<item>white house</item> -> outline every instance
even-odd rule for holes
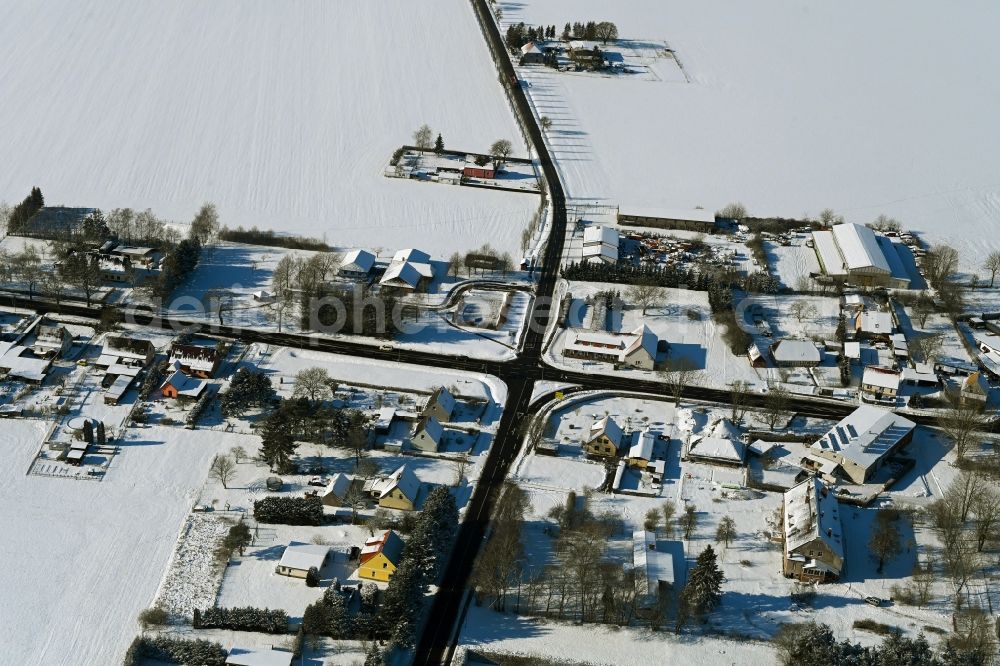
[[[588,260],[594,259],[606,263],[617,263],[619,256],[619,234],[617,230],[611,227],[599,226],[592,226],[584,230],[582,254],[583,259]]]
[[[277,574],[298,578],[305,578],[310,568],[321,569],[325,564],[329,555],[329,546],[296,542],[291,542],[285,549],[281,558],[275,570]]]
[[[383,286],[407,290],[417,290],[423,287],[433,279],[434,271],[428,254],[416,249],[405,249],[397,252],[394,256],[392,261],[380,280],[379,284]]]

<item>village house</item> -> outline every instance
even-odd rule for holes
[[[745,458],[745,444],[729,437],[723,437],[700,435],[695,435],[690,439],[687,459],[712,464],[742,466]]]
[[[803,582],[822,582],[839,579],[844,563],[844,550],[842,530],[837,499],[824,482],[815,477],[811,477],[784,493],[782,508],[783,542],[783,573],[785,577],[798,579]]]
[[[893,368],[878,366],[867,366],[864,371],[861,383],[861,398],[866,402],[874,402],[895,405],[900,385],[900,373]]]
[[[186,374],[205,379],[213,377],[219,366],[222,359],[222,354],[216,346],[189,344],[180,344],[176,343],[171,346],[169,361],[170,365],[175,366],[179,365],[179,369]]]
[[[767,368],[767,358],[761,350],[756,342],[751,342],[748,348],[747,353],[748,359],[752,367],[757,368]]]
[[[419,480],[406,465],[402,465],[390,475],[372,478],[364,482],[363,487],[364,492],[378,501],[379,507],[410,511],[414,510],[418,497],[421,485]]]
[[[352,483],[351,478],[342,473],[336,473],[332,477],[321,493],[320,496],[322,503],[327,506],[336,507],[342,506]]]
[[[73,342],[73,336],[63,325],[39,322],[34,342],[32,346],[36,356],[43,358],[61,358],[71,349]]]
[[[658,339],[645,325],[641,325],[630,333],[617,333],[584,329],[572,329],[568,331],[563,353],[567,357],[602,361],[619,366],[627,366],[647,370],[654,370],[658,349]]]
[[[820,364],[824,354],[812,341],[795,339],[783,339],[773,345],[771,349],[771,355],[778,367],[814,367]]]
[[[152,361],[155,355],[155,349],[151,341],[121,335],[106,337],[101,355],[96,362],[97,366],[106,368],[116,364],[143,367],[148,366]]]
[[[291,542],[285,549],[281,558],[275,569],[278,574],[296,578],[306,578],[309,569],[314,568],[320,570],[327,562],[329,555],[329,546],[296,542]]]
[[[456,400],[449,390],[442,386],[434,391],[428,400],[422,411],[423,416],[433,417],[441,422],[450,422],[456,406]]]
[[[911,441],[915,427],[915,423],[890,411],[870,405],[863,405],[842,420],[820,439],[810,446],[810,454],[831,461],[838,466],[838,473],[852,482],[860,484],[868,482],[883,465],[887,459]]]
[[[367,250],[357,249],[346,254],[341,265],[338,270],[338,274],[342,277],[354,280],[366,280],[369,276],[375,264],[376,256]]]
[[[385,530],[367,539],[361,550],[358,573],[359,578],[385,582],[390,580],[400,562],[404,544],[398,534],[392,530]]]
[[[535,42],[529,42],[521,47],[521,64],[540,64],[544,63],[545,53]]]
[[[417,424],[413,434],[410,438],[410,446],[414,449],[425,452],[437,452],[440,446],[443,434],[443,428],[438,420],[432,416],[424,416]]]
[[[291,666],[295,655],[291,652],[272,648],[256,647],[245,647],[233,646],[230,650],[225,663],[226,666]]]
[[[32,348],[26,347],[16,343],[7,341],[8,342],[0,342],[0,376],[10,379],[17,379],[33,385],[41,385],[44,381],[53,364],[54,357],[40,357],[36,355]]]
[[[889,312],[873,311],[864,311],[855,319],[855,334],[858,339],[873,341],[889,342],[894,329],[892,318]]]
[[[648,430],[631,432],[631,444],[626,457],[626,461],[629,466],[644,470],[654,459],[655,446],[658,438],[656,434]]]
[[[178,399],[197,400],[202,396],[207,388],[207,383],[200,379],[188,376],[175,364],[175,368],[173,372],[165,381],[161,388],[161,392],[164,397],[170,399]]]
[[[461,175],[466,178],[489,179],[495,179],[497,172],[492,163],[488,161],[483,164],[479,164],[472,160],[468,160],[463,167]]]
[[[608,415],[593,424],[586,439],[583,443],[583,450],[587,455],[611,458],[617,457],[623,440],[623,433],[619,425]]]
[[[989,401],[988,386],[980,372],[975,372],[961,380],[959,397],[962,404],[980,407],[985,407]]]

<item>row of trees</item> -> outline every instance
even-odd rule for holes
[[[216,628],[243,631],[254,631],[273,634],[279,634],[288,632],[288,615],[283,609],[271,609],[251,607],[212,607],[202,610],[194,609],[192,626],[196,629],[205,628]]]
[[[303,497],[268,496],[254,502],[253,513],[256,520],[262,523],[293,525],[310,525],[315,526],[322,525],[324,521],[324,514],[322,500],[317,496]]]
[[[922,633],[913,639],[905,637],[898,631],[892,633],[876,646],[864,647],[846,640],[838,641],[829,626],[810,622],[785,624],[775,641],[782,666],[897,666],[903,664],[910,666],[971,666],[989,663],[992,656],[987,648],[960,635],[947,642],[939,654],[935,653]]]

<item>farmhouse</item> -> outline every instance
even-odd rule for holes
[[[835,496],[821,480],[815,477],[811,477],[784,493],[782,508],[783,542],[783,576],[806,582],[821,582],[839,579],[844,565],[844,547],[838,503]]]
[[[623,433],[619,425],[608,415],[593,424],[582,446],[584,452],[589,455],[605,457],[617,457],[623,438]]]
[[[426,416],[419,421],[410,440],[411,447],[417,450],[425,452],[435,452],[439,449],[443,433],[443,428],[438,420],[432,416]]]
[[[456,406],[456,399],[447,388],[439,387],[434,392],[428,400],[422,412],[423,416],[431,416],[442,422],[449,422],[451,419]]]
[[[142,367],[148,366],[154,358],[155,352],[153,345],[149,340],[134,338],[126,336],[108,336],[105,341],[102,353],[95,365],[101,367],[107,367],[118,364]]]
[[[654,369],[656,359],[658,343],[657,337],[643,324],[630,333],[619,333],[581,329],[572,329],[568,331],[563,354],[568,357],[595,360],[647,370]]]
[[[379,284],[385,287],[414,291],[423,289],[433,279],[434,271],[428,254],[416,249],[404,249],[397,252],[394,256],[392,261],[380,280]]]
[[[617,263],[619,256],[619,236],[618,231],[611,227],[593,226],[584,230],[582,258],[587,261],[592,259],[606,263]]]
[[[655,532],[643,530],[633,531],[633,565],[636,572],[638,591],[636,601],[639,609],[650,610],[656,608],[663,600],[666,592],[675,584],[675,579],[672,552],[658,550]]]
[[[892,368],[880,366],[867,366],[864,371],[861,383],[861,398],[867,402],[882,402],[893,405],[896,401],[900,384],[900,375],[898,371]]]
[[[270,648],[256,648],[234,646],[230,650],[225,662],[226,666],[291,666],[295,655],[291,652]]]
[[[812,342],[808,340],[790,339],[784,339],[772,345],[771,354],[777,367],[814,367],[821,363],[823,355],[822,351]]]
[[[338,270],[338,274],[343,277],[355,280],[366,280],[374,267],[376,256],[367,250],[357,249],[346,254],[341,265]]]
[[[823,274],[829,279],[854,285],[870,287],[877,286],[908,289],[910,282],[892,242],[882,243],[874,231],[862,225],[854,224],[838,224],[827,230],[813,231],[813,245]]]
[[[196,377],[207,378],[213,377],[222,359],[222,355],[217,347],[205,345],[183,344],[174,344],[171,348],[169,359],[169,364],[175,367],[179,365],[179,369],[185,373]]]
[[[529,42],[521,47],[521,64],[540,64],[544,62],[545,52],[534,42]]]
[[[363,491],[378,500],[379,507],[411,511],[414,510],[420,489],[420,481],[406,465],[402,465],[390,475],[371,479],[364,482]]]
[[[320,495],[323,504],[327,506],[337,507],[342,506],[348,491],[352,483],[351,479],[346,475],[342,473],[335,473]]]
[[[277,574],[298,578],[305,578],[310,568],[320,569],[326,564],[329,554],[329,546],[295,542],[291,542],[286,548],[275,570]]]
[[[702,209],[680,210],[627,206],[620,206],[618,211],[617,218],[618,223],[624,225],[672,229],[686,229],[709,233],[715,228],[716,219],[714,213]]]
[[[960,400],[962,404],[973,405],[983,407],[987,405],[989,399],[988,386],[985,381],[980,372],[975,372],[961,380],[960,391]]]
[[[813,455],[829,460],[837,464],[841,475],[855,483],[864,483],[870,480],[889,457],[911,441],[915,426],[913,422],[890,411],[869,405],[863,405],[842,420],[820,439],[811,445],[810,450]]]
[[[388,529],[367,539],[361,551],[358,577],[366,579],[380,581],[389,581],[399,564],[403,548],[403,542],[396,532]]]

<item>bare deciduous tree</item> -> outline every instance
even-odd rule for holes
[[[662,304],[665,299],[665,290],[654,281],[644,279],[629,287],[626,292],[627,298],[634,303],[642,308],[642,314],[645,315],[648,308],[658,304]]]
[[[698,520],[697,509],[693,503],[689,503],[685,507],[684,513],[679,518],[680,526],[685,540],[689,540],[696,529]]]
[[[765,401],[763,411],[763,421],[768,424],[770,429],[774,430],[779,423],[788,418],[788,407],[790,394],[787,389],[781,386],[774,386],[769,389]]]
[[[552,120],[548,116],[544,116],[540,118],[540,123],[542,130],[547,132],[552,126]]]
[[[668,393],[674,400],[675,404],[679,404],[684,387],[692,382],[698,371],[694,364],[685,357],[680,357],[682,358],[669,360],[665,369],[659,372],[659,374],[666,384]]]
[[[421,150],[421,152],[428,150],[431,147],[433,139],[433,133],[429,125],[424,124],[413,133],[414,146]]]
[[[506,139],[501,139],[494,142],[490,147],[489,154],[493,159],[494,169],[499,170],[504,166],[512,151],[512,145],[510,141]]]
[[[989,271],[991,275],[990,288],[994,287],[996,275],[1000,270],[1000,251],[992,251],[987,257],[984,263],[983,268]]]
[[[793,302],[790,307],[789,310],[798,322],[815,317],[818,311],[815,305],[807,300],[800,299]]]
[[[972,442],[974,433],[983,428],[986,423],[985,417],[976,406],[962,401],[960,395],[952,398],[953,404],[939,420],[940,427],[944,433],[953,443],[957,455],[960,459],[964,458],[969,446]]]
[[[229,456],[216,456],[210,469],[210,476],[220,482],[224,488],[228,488],[228,483],[232,480],[236,470],[234,461]]]
[[[717,544],[723,544],[724,548],[728,549],[730,543],[736,539],[737,533],[734,519],[729,516],[724,516],[721,520],[716,531],[715,540]]]
[[[749,408],[748,399],[751,392],[749,382],[742,380],[738,380],[730,383],[730,419],[735,425],[741,425]]]
[[[957,250],[947,245],[940,244],[932,247],[925,256],[923,266],[926,274],[936,288],[941,289],[941,283],[950,281],[958,269],[959,257]]]
[[[218,233],[220,226],[218,213],[214,204],[210,203],[205,203],[201,207],[191,223],[190,232],[193,237],[197,238],[202,245],[208,244]]]
[[[619,35],[617,26],[613,22],[604,21],[598,23],[596,26],[596,37],[605,44],[611,41],[617,40]]]
[[[911,355],[919,358],[925,363],[934,363],[940,354],[944,344],[944,335],[939,333],[924,335],[916,335],[909,338],[908,343]]]
[[[893,558],[901,552],[900,533],[893,522],[899,519],[898,512],[880,509],[876,514],[873,530],[869,542],[869,547],[878,561],[877,573],[882,573],[885,561]]]
[[[326,369],[318,367],[302,369],[295,375],[294,392],[295,397],[307,397],[312,403],[329,396],[336,390],[336,384],[332,379]]]

